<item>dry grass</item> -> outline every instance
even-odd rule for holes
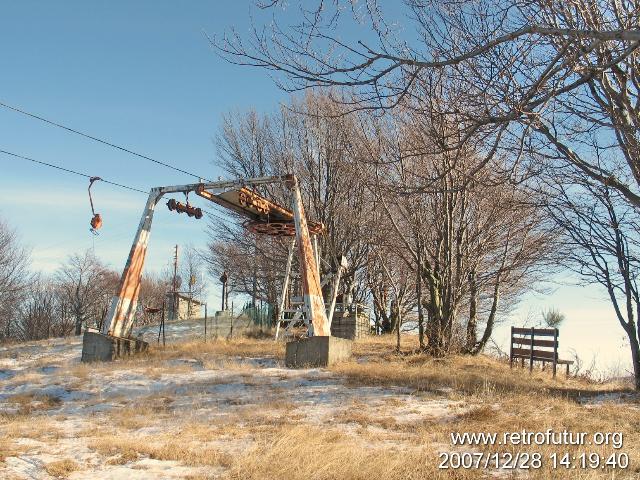
[[[307,426],[283,426],[259,439],[255,448],[235,460],[227,474],[227,478],[236,480],[285,478],[292,480],[305,479],[323,480],[338,479],[363,480],[379,479],[392,480],[406,480],[432,478],[438,478],[438,472],[429,467],[432,462],[425,461],[433,455],[426,447],[419,447],[410,450],[386,446],[377,448],[355,439],[346,433],[330,428],[322,428]]]
[[[219,449],[204,445],[200,442],[185,438],[184,434],[180,433],[172,436],[123,436],[107,435],[91,439],[89,443],[89,447],[106,456],[113,457],[108,461],[112,464],[125,464],[143,457],[159,460],[167,460],[178,461],[189,466],[229,466],[231,462],[230,456]]]
[[[255,339],[243,337],[228,340],[224,339],[219,339],[205,343],[201,341],[193,341],[170,344],[165,347],[158,347],[151,344],[149,355],[152,358],[163,359],[182,358],[186,357],[201,358],[202,355],[215,355],[231,357],[242,357],[246,358],[263,357],[282,357],[284,354],[284,343],[280,342],[274,342],[272,338]]]
[[[63,459],[65,460],[56,461],[46,464],[44,468],[49,475],[56,478],[67,478],[72,472],[77,471],[80,467],[76,462],[70,459]]]
[[[259,439],[254,449],[235,459],[226,475],[230,479],[240,479],[265,480],[274,478],[328,480],[336,479],[367,480],[382,478],[386,480],[425,479],[458,479],[462,480],[489,477],[493,478],[496,470],[460,469],[441,470],[437,468],[440,452],[454,449],[443,445],[417,442],[410,444],[389,445],[383,442],[374,443],[330,427],[322,428],[307,426],[287,426],[278,428]],[[548,447],[511,448],[501,447],[500,452],[510,451],[515,454],[518,450],[541,453],[546,460],[541,469],[521,472],[504,471],[509,478],[554,479],[576,478],[585,480],[603,478],[638,478],[637,466],[633,466],[633,459],[637,458],[637,450],[628,451],[633,468],[616,472],[601,470],[573,470],[571,476],[567,476],[567,470],[550,468],[549,456],[554,450]],[[609,454],[604,448],[590,449],[602,454]],[[570,449],[563,449],[575,454],[579,451]],[[468,447],[463,451],[475,451]]]
[[[141,409],[134,407],[126,407],[124,408],[117,409],[110,413],[110,417],[114,426],[127,430],[134,431],[149,426],[153,421],[154,412],[150,412],[153,407],[149,407]]]
[[[393,351],[393,339],[388,336],[370,338],[354,343],[354,355],[367,361],[361,362],[345,362],[330,368],[336,373],[345,377],[351,384],[385,386],[401,386],[424,392],[453,392],[459,395],[474,395],[485,394],[491,396],[518,393],[531,393],[535,392],[571,398],[575,398],[626,389],[625,385],[610,382],[605,384],[592,382],[584,379],[567,379],[561,374],[554,380],[548,371],[535,370],[531,376],[527,370],[514,367],[510,370],[509,365],[486,356],[453,356],[442,359],[436,359],[424,354],[405,353],[397,356]],[[417,346],[417,340],[410,338],[402,341],[410,350]]]
[[[535,371],[531,376],[527,370],[514,368],[488,357],[452,357],[444,359],[435,359],[419,354],[396,355],[392,353],[392,338],[372,338],[354,345],[354,352],[363,362],[345,362],[330,369],[341,376],[351,385],[408,387],[417,393],[427,392],[455,400],[462,400],[468,407],[457,412],[452,410],[454,421],[417,422],[404,440],[412,445],[440,445],[439,451],[456,450],[450,443],[451,432],[516,432],[524,429],[531,432],[545,431],[550,428],[556,431],[586,432],[590,435],[596,432],[624,432],[624,446],[620,451],[628,454],[632,461],[629,470],[590,470],[576,471],[574,478],[600,478],[604,474],[612,478],[640,478],[640,467],[632,460],[640,457],[640,408],[612,402],[592,407],[584,406],[579,402],[603,393],[625,391],[624,385],[613,383],[600,384],[583,379],[565,379],[561,374],[554,380],[548,372]],[[516,453],[520,451],[539,452],[546,458],[553,453],[567,453],[577,456],[584,452],[596,452],[606,456],[616,451],[610,446],[497,446],[491,447],[464,447],[467,451],[508,452]],[[398,429],[388,417],[374,416],[362,409],[353,409],[342,414],[337,420],[357,423],[361,425],[376,425],[392,431]],[[566,478],[566,471],[550,469],[548,461],[542,469],[528,472],[529,478]],[[432,468],[429,479],[444,474],[435,470],[436,458],[425,459]],[[457,470],[454,478],[464,478],[465,472]],[[631,401],[638,404],[638,396],[633,396]]]
[[[26,383],[33,384],[39,384],[43,377],[43,373],[38,373],[26,370],[18,373],[5,382],[10,385],[21,385]]]
[[[7,457],[14,457],[20,455],[24,449],[17,447],[14,442],[10,441],[10,438],[4,437],[4,432],[3,435],[0,439],[0,464],[4,462]]]
[[[36,410],[46,410],[58,407],[62,404],[62,400],[58,397],[51,395],[44,394],[44,395],[32,392],[29,393],[15,394],[8,397],[7,401],[8,403],[17,405],[17,415],[27,415]]]
[[[93,426],[73,435],[104,457],[104,464],[129,464],[143,458],[173,461],[203,468],[203,473],[193,473],[193,480],[211,478],[207,472],[224,468],[228,479],[303,479],[392,480],[425,478],[466,480],[496,473],[488,470],[438,470],[438,453],[447,451],[506,452],[538,452],[548,458],[551,453],[594,451],[605,455],[612,452],[611,447],[535,446],[454,447],[451,443],[451,432],[497,432],[565,430],[576,432],[624,432],[624,451],[631,459],[631,468],[625,471],[579,470],[570,478],[640,478],[637,460],[640,456],[640,407],[611,403],[589,408],[576,401],[605,392],[622,391],[623,385],[592,383],[583,379],[552,379],[548,372],[509,369],[508,365],[487,357],[452,357],[438,360],[415,352],[416,338],[403,339],[404,354],[395,355],[393,337],[373,337],[354,343],[355,361],[344,362],[329,369],[349,386],[406,387],[411,394],[395,393],[370,404],[357,400],[338,407],[326,425],[320,426],[312,421],[314,405],[300,402],[292,391],[270,387],[269,382],[279,377],[265,376],[248,358],[283,358],[284,344],[262,339],[239,339],[181,343],[153,350],[147,355],[109,364],[71,366],[70,370],[80,381],[121,369],[147,378],[150,382],[166,374],[187,373],[195,368],[219,370],[225,373],[188,386],[189,409],[175,408],[177,398],[172,390],[121,400],[123,406],[100,414],[91,420]],[[23,446],[12,439],[30,438],[46,441],[60,435],[55,422],[38,414],[58,405],[58,399],[18,394],[8,400],[19,406],[19,415],[0,417],[0,459],[20,454]],[[254,386],[259,397],[240,401],[220,414],[215,409],[199,419],[201,395],[212,383],[241,382]],[[567,479],[566,470],[550,470],[548,460],[544,468],[526,473],[530,479]],[[428,401],[440,401],[447,415],[429,415]],[[65,476],[64,454],[60,457],[59,470],[56,476]]]
[[[39,417],[35,422],[32,414],[18,414],[16,415],[0,415],[0,436],[5,440],[22,438],[37,439],[57,439],[62,436],[62,432],[55,422],[48,418]]]
[[[359,410],[349,410],[336,415],[334,419],[336,423],[349,424],[354,423],[366,428],[367,427],[378,427],[390,431],[398,431],[402,432],[411,431],[415,431],[416,425],[412,424],[410,425],[399,423],[394,417],[387,415],[375,415]]]

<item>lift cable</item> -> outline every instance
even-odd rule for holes
[[[4,103],[0,101],[0,106],[22,114],[36,119],[65,130],[106,145],[133,155],[174,170],[199,179],[203,179],[211,182],[211,180],[182,169],[128,149],[105,140],[74,129],[47,119],[40,116],[10,105]]]
[[[91,179],[93,176],[49,163],[41,161],[28,157],[0,149],[0,153],[32,162],[38,164],[46,166],[60,170],[69,173],[85,177]],[[147,194],[150,192],[118,183],[103,179],[102,180],[103,182],[109,184],[122,188],[138,192],[145,194]]]

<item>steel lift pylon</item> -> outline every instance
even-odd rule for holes
[[[249,219],[245,226],[256,233],[295,236],[297,249],[305,308],[305,313],[313,326],[313,336],[330,336],[330,327],[321,290],[319,269],[313,247],[311,235],[320,233],[325,229],[322,224],[307,221],[301,195],[296,178],[292,175],[253,178],[237,180],[158,187],[151,189],[116,293],[112,299],[100,333],[104,336],[116,339],[129,339],[131,335],[155,207],[164,195],[174,193],[187,193],[194,192],[199,196],[243,215]],[[292,192],[291,211],[263,197],[247,187],[254,187],[274,183],[284,183]],[[83,344],[83,360],[100,360],[86,353],[87,343],[86,338]]]

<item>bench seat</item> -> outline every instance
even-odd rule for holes
[[[571,360],[558,359],[558,343],[559,332],[557,328],[520,328],[511,326],[511,332],[510,355],[510,366],[513,367],[514,360],[520,359],[524,367],[524,360],[529,360],[530,373],[533,369],[533,362],[536,361],[542,362],[544,368],[547,362],[553,364],[553,375],[555,379],[557,365],[566,365],[566,374],[568,377],[570,366],[575,362]]]

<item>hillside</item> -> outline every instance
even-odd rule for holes
[[[353,360],[328,369],[289,370],[282,365],[284,345],[268,339],[242,338],[202,342],[197,321],[192,324],[167,326],[167,348],[153,346],[148,355],[109,364],[84,365],[79,362],[81,346],[78,338],[36,342],[0,347],[0,473],[2,479],[153,479],[166,478],[209,479],[370,479],[467,478],[513,474],[530,478],[567,478],[567,468],[550,468],[550,454],[567,452],[577,456],[582,452],[627,453],[631,461],[627,469],[578,469],[579,478],[636,478],[640,469],[640,410],[638,397],[619,384],[594,384],[582,379],[552,380],[547,372],[513,369],[489,357],[457,357],[440,360],[410,353],[412,338],[404,339],[407,352],[399,357],[392,353],[393,338],[374,338],[355,343]],[[623,432],[623,447],[604,446],[451,446],[452,432],[545,432],[548,428],[576,432]],[[519,452],[540,453],[545,461],[540,469],[438,468],[440,452]],[[148,329],[147,338],[156,335],[155,327]]]

